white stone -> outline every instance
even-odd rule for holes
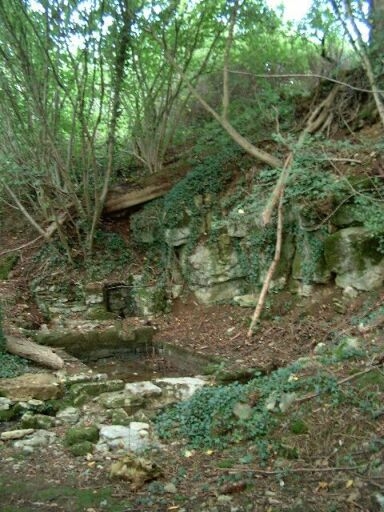
[[[77,423],[79,420],[80,416],[80,412],[77,408],[69,406],[69,407],[59,411],[56,415],[56,417],[60,422],[61,423],[73,425]]]
[[[55,433],[50,431],[41,429],[34,432],[33,434],[26,438],[15,442],[13,445],[16,448],[21,449],[27,452],[31,452],[31,448],[42,447],[48,446],[56,437]]]
[[[233,300],[235,304],[241,307],[254,307],[257,305],[258,299],[259,296],[255,294],[246,294],[244,295],[239,295],[234,297]]]
[[[348,286],[344,289],[343,290],[343,296],[347,298],[352,299],[356,298],[358,295],[358,291],[354,288],[352,286]]]
[[[0,439],[4,441],[11,440],[21,439],[33,433],[35,429],[17,429],[19,430],[8,431],[1,433],[0,438]]]
[[[0,411],[2,411],[9,410],[11,405],[13,404],[13,401],[5,397],[0,397]]]
[[[151,444],[150,427],[148,423],[140,422],[131,422],[129,426],[115,425],[101,425],[99,433],[99,440],[96,446],[96,450],[101,451],[128,451],[139,452],[148,448]]]
[[[130,393],[134,396],[140,396],[144,398],[156,397],[162,394],[162,389],[158,386],[149,381],[143,381],[141,382],[135,382],[126,384],[124,389]]]
[[[185,227],[178,228],[166,229],[164,234],[166,243],[171,246],[179,246],[187,243],[189,236],[190,238],[191,231],[190,226],[183,226]]]
[[[166,378],[156,379],[154,382],[159,386],[164,389],[169,398],[172,398],[176,401],[183,401],[188,399],[199,389],[206,385],[207,381],[201,377],[176,377],[174,378]]]

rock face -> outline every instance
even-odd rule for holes
[[[172,221],[167,223],[167,196],[164,202],[157,203],[150,215],[144,209],[134,214],[135,223],[131,223],[133,239],[141,246],[148,247],[161,243],[162,255],[158,274],[165,278],[148,283],[146,270],[139,274],[125,276],[123,283],[84,283],[75,290],[69,290],[65,297],[58,283],[36,282],[33,292],[42,312],[51,318],[80,312],[89,318],[110,314],[124,316],[152,316],[167,310],[171,301],[185,292],[192,292],[201,304],[232,303],[235,297],[258,294],[273,258],[277,230],[273,224],[263,228],[260,218],[262,204],[257,205],[254,196],[236,190],[238,199],[226,197],[219,198],[201,191],[180,204],[181,211],[175,210]],[[314,220],[319,213],[315,208],[293,204],[285,207],[283,240],[280,257],[270,288],[277,290],[286,287],[305,296],[312,286],[334,283],[343,289],[372,290],[381,286],[384,281],[384,256],[379,243],[362,224],[364,220],[355,205],[345,204],[319,222]],[[183,190],[178,184],[178,195]]]
[[[191,255],[185,255],[182,259],[182,271],[184,275],[188,277],[189,286],[194,292],[199,301],[205,304],[209,304],[229,300],[234,296],[241,294],[244,284],[244,279],[246,275],[246,269],[242,267],[237,252],[231,245],[229,237],[223,235],[215,245],[205,245],[201,244],[197,246]]]
[[[379,287],[383,284],[384,278],[384,256],[378,251],[378,243],[366,228],[360,227],[350,227],[339,231],[328,237],[325,241],[325,246],[324,250],[326,263],[330,271],[336,274],[335,283],[342,288],[352,287],[356,289],[368,291]]]
[[[19,377],[6,379],[0,379],[0,394],[12,400],[22,400],[27,401],[32,399],[45,400],[51,400],[59,398],[63,395],[64,390],[58,378],[51,374],[45,373],[39,374],[25,374]]]

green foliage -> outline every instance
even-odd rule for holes
[[[192,223],[201,223],[201,219],[207,209],[214,207],[218,194],[224,190],[225,185],[231,177],[236,158],[239,154],[239,150],[235,147],[234,143],[228,140],[226,147],[221,147],[220,152],[208,156],[199,164],[195,165],[192,171],[167,194],[164,201],[164,226],[170,228],[182,225],[185,220],[185,214]],[[199,151],[199,145],[196,145],[195,152]],[[202,202],[198,201],[200,195]]]
[[[309,374],[304,362],[296,362],[285,368],[281,368],[267,376],[259,376],[245,384],[234,383],[226,386],[206,387],[194,394],[190,400],[174,405],[160,413],[156,419],[157,429],[161,437],[169,440],[180,436],[193,448],[224,448],[246,441],[251,441],[257,446],[259,456],[265,460],[271,455],[271,451],[276,450],[287,458],[298,455],[296,451],[287,450],[285,445],[274,442],[274,431],[281,422],[282,414],[286,414],[290,432],[296,435],[302,435],[310,432],[309,422],[306,418],[307,410],[295,408],[295,399],[308,395],[315,399],[324,401],[328,407],[342,407],[347,404],[371,415],[379,408],[381,394],[376,392],[382,388],[382,379],[379,372],[350,382],[341,383],[337,375],[332,373],[331,368],[336,362],[332,355],[322,358],[322,365]],[[289,409],[284,408],[288,404]]]
[[[347,184],[330,171],[325,170],[320,167],[315,165],[315,160],[303,161],[293,168],[287,188],[286,193],[286,199],[293,203],[299,200],[310,203],[322,201],[325,199],[330,198],[335,201],[344,196],[347,189]]]
[[[140,247],[147,249],[149,245],[153,246],[164,242],[164,199],[160,198],[145,204],[143,208],[137,213],[132,214],[130,218],[130,227],[134,242]]]
[[[188,401],[179,403],[158,416],[156,421],[159,434],[166,439],[171,439],[178,435],[185,438],[192,447],[211,447],[223,448],[232,443],[250,440],[260,443],[260,447],[264,446],[263,439],[277,424],[278,416],[272,413],[265,407],[265,403],[272,393],[279,395],[285,392],[291,391],[298,387],[297,382],[289,378],[300,366],[294,364],[287,368],[280,369],[268,376],[260,376],[244,385],[237,383],[224,386],[202,388]],[[250,415],[239,417],[236,413],[236,404],[245,404],[255,392],[259,397],[257,403],[251,409]]]
[[[309,429],[307,423],[301,418],[299,418],[295,417],[297,418],[292,418],[292,419],[289,426],[291,432],[296,435],[300,435],[308,433]]]
[[[99,230],[95,233],[94,244],[94,253],[87,256],[85,261],[80,253],[76,251],[75,247],[71,248],[73,255],[73,263],[69,264],[64,248],[57,239],[53,239],[50,244],[44,245],[33,257],[34,261],[39,263],[44,262],[45,272],[51,273],[51,271],[60,269],[64,272],[61,276],[61,286],[63,289],[69,285],[73,288],[72,283],[73,274],[80,272],[84,272],[87,279],[102,279],[116,271],[120,272],[126,268],[132,260],[132,253],[122,237],[116,233]],[[45,277],[43,275],[39,275],[37,279]]]
[[[85,269],[88,277],[92,279],[99,279],[104,278],[115,271],[124,271],[132,260],[132,252],[127,246],[124,240],[119,234],[111,232],[106,232],[100,230],[96,232],[94,243],[95,247],[94,253],[87,258],[85,262]],[[80,262],[81,267],[84,262]]]
[[[354,198],[354,207],[356,218],[371,232],[373,237],[378,241],[378,250],[384,254],[384,207],[381,199],[377,199],[373,196],[363,195],[356,195]]]
[[[0,378],[7,378],[14,377],[25,372],[27,368],[27,361],[17,356],[15,356],[7,352],[5,346],[6,341],[2,326],[2,309],[0,303]]]

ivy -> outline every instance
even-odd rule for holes
[[[5,336],[3,332],[3,322],[2,309],[0,304],[0,378],[6,378],[13,377],[25,372],[27,365],[26,360],[19,357],[11,354],[6,351],[6,341]]]

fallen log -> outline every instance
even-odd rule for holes
[[[43,346],[26,339],[13,336],[7,336],[6,341],[6,347],[7,351],[13,354],[33,361],[41,365],[55,370],[60,369],[64,366],[64,362],[50,347]]]
[[[140,190],[136,190],[121,194],[110,194],[107,198],[104,208],[104,213],[111,213],[144,203],[164,195],[174,186],[170,183],[165,183],[160,185],[152,185]]]

